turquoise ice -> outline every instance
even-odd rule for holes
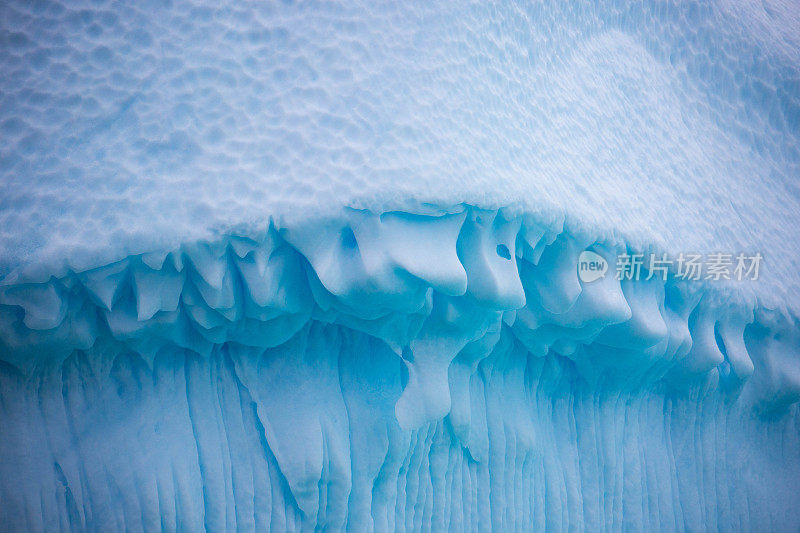
[[[6,2],[0,9],[0,522],[7,530],[338,530],[362,531],[699,530],[793,530],[800,527],[800,272],[800,188],[800,9],[784,2],[606,2],[579,6],[563,2],[428,5],[424,3],[209,3],[177,0],[166,2]],[[764,256],[758,279],[683,279],[674,263],[662,272],[645,262],[641,279],[617,279],[618,256],[719,255]],[[607,269],[600,276],[580,277],[582,256]]]

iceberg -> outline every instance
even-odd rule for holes
[[[666,4],[614,2],[579,6],[556,2],[454,5],[396,4],[209,4],[196,0],[128,5],[99,2],[9,2],[0,9],[0,288],[0,523],[7,530],[510,531],[551,530],[792,530],[800,527],[800,238],[800,16],[794,7],[775,1]],[[693,257],[705,260],[697,276],[686,275]]]

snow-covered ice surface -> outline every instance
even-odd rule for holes
[[[421,3],[212,3],[176,2],[6,2],[0,8],[0,521],[9,530],[341,529],[362,530],[792,530],[800,527],[800,272],[800,5],[777,2],[609,2],[579,7],[567,2],[429,5]],[[759,280],[683,282],[673,270],[666,281],[579,280],[578,255],[589,248],[612,264],[620,252],[763,254]]]

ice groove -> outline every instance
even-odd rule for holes
[[[612,277],[587,285],[576,278],[577,252],[588,247],[610,258],[627,245],[575,236],[556,223],[466,207],[462,213],[436,216],[356,212],[301,228],[269,227],[261,241],[231,235],[52,279],[45,283],[5,286],[0,293],[0,421],[6,432],[0,448],[0,522],[32,529],[195,529],[304,530],[315,526],[339,530],[501,529],[508,530],[594,528],[743,529],[799,523],[797,493],[791,489],[800,471],[796,316],[765,308],[732,285],[692,284],[675,279],[621,283]],[[756,470],[771,486],[736,484],[738,473]],[[423,256],[412,256],[418,239]],[[507,245],[511,259],[496,252]]]

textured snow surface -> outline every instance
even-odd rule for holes
[[[569,215],[570,223],[606,236],[614,230],[636,248],[654,244],[673,252],[759,251],[767,257],[761,292],[778,306],[800,301],[797,228],[800,224],[800,28],[797,5],[688,2],[679,4],[619,1],[578,8],[567,2],[429,5],[418,3],[277,4],[249,2],[220,5],[178,0],[171,2],[98,3],[4,2],[1,13],[0,145],[0,275],[24,272],[22,279],[46,280],[51,274],[100,266],[132,254],[167,249],[237,227],[263,231],[271,218],[302,218],[348,206],[373,211],[447,209],[463,202],[488,208],[524,206],[533,211]]]
[[[18,530],[406,530],[796,530],[800,525],[800,273],[800,183],[800,8],[791,4],[609,2],[579,9],[566,2],[481,5],[254,3],[203,5],[193,2],[11,2],[0,5],[0,503],[1,529]],[[577,275],[578,255],[586,249],[613,263],[620,252],[759,253],[765,257],[759,281],[685,283],[672,272],[667,280],[582,282]]]

